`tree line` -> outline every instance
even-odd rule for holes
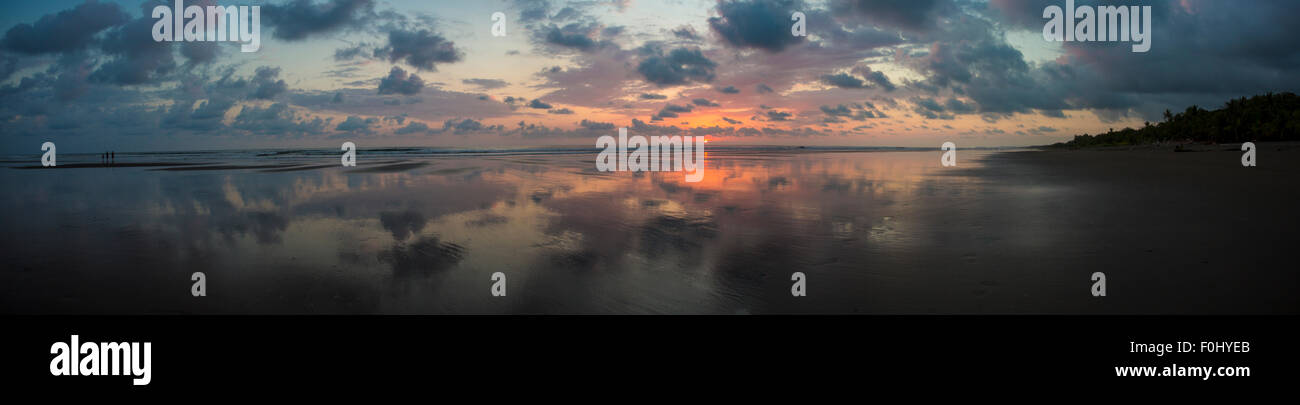
[[[1138,145],[1171,142],[1227,143],[1300,140],[1300,97],[1293,93],[1275,93],[1232,99],[1218,110],[1206,110],[1194,105],[1175,115],[1166,109],[1163,122],[1154,125],[1147,121],[1140,129],[1131,128],[1094,135],[1086,134],[1076,135],[1073,140],[1052,145],[1056,147],[1080,148],[1084,147]]]

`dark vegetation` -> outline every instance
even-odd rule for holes
[[[1232,143],[1300,140],[1300,96],[1289,93],[1268,94],[1230,100],[1219,110],[1206,110],[1194,105],[1177,114],[1165,110],[1163,122],[1154,125],[1148,122],[1140,129],[1127,128],[1096,135],[1076,135],[1072,141],[1054,144],[1053,147],[1081,148],[1086,147],[1136,145],[1163,143]]]

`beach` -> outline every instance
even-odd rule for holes
[[[1295,314],[1297,279],[1287,250],[1296,222],[1294,180],[1300,170],[1294,146],[1261,144],[1258,167],[1241,167],[1240,152],[1219,150],[1177,153],[1169,149],[960,151],[957,167],[941,167],[939,150],[714,149],[706,158],[706,175],[701,182],[686,182],[681,172],[597,172],[592,151],[502,151],[490,153],[427,153],[423,151],[359,151],[357,167],[340,167],[336,152],[152,154],[120,154],[114,167],[60,157],[61,168],[40,168],[31,161],[8,159],[0,174],[8,191],[0,202],[5,218],[5,264],[0,276],[0,312],[22,314],[754,314],[777,313],[862,314]],[[1094,271],[1107,275],[1107,296],[1090,295]],[[807,296],[791,296],[792,274],[805,274]],[[207,296],[191,296],[194,272],[205,273]],[[507,278],[506,296],[489,293],[497,271]]]

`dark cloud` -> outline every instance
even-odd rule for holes
[[[279,39],[293,41],[306,39],[310,35],[360,27],[373,19],[374,0],[329,0],[318,2],[311,0],[292,0],[284,4],[267,4],[262,6],[261,16],[269,26],[274,28],[274,37]]]
[[[722,117],[723,120],[731,124],[736,125],[740,124],[743,122],[742,121],[729,118],[725,117]]]
[[[264,108],[253,106],[244,106],[232,122],[231,127],[257,134],[274,135],[303,134],[316,134],[322,132],[325,128],[327,121],[318,117],[312,118],[302,117],[285,103],[276,103]]]
[[[90,62],[79,56],[67,55],[59,62],[61,69],[53,83],[54,94],[56,99],[62,101],[67,101],[75,99],[86,93],[89,89],[88,79],[91,75],[91,67]],[[20,85],[28,85],[26,77]]]
[[[541,39],[544,43],[561,47],[583,51],[590,51],[600,46],[594,37],[599,28],[596,24],[586,24],[572,23],[562,27],[554,25],[552,25],[540,32]]]
[[[591,121],[584,119],[579,123],[580,127],[590,130],[601,131],[607,131],[615,129],[615,124],[602,122]]]
[[[180,44],[180,52],[187,60],[189,65],[194,65],[213,62],[221,55],[224,44],[220,42],[202,41],[197,41],[193,42],[184,42]]]
[[[668,99],[666,95],[655,94],[651,93],[642,93],[638,98],[645,100],[661,100]]]
[[[441,132],[453,132],[459,134],[488,131],[504,131],[503,127],[499,125],[486,126],[479,121],[472,119],[466,118],[464,119],[450,119],[445,122]]]
[[[720,105],[708,99],[701,98],[697,98],[691,101],[695,105],[699,106],[716,107]]]
[[[424,88],[424,82],[417,74],[409,74],[404,70],[398,67],[393,67],[388,76],[381,79],[378,88],[378,94],[392,94],[413,95],[418,93]]]
[[[867,88],[866,82],[861,79],[845,73],[838,73],[840,74],[828,75],[824,75],[820,77],[821,82],[825,84],[847,89],[860,89]]]
[[[832,116],[842,116],[847,117],[852,115],[852,111],[845,105],[841,104],[836,107],[825,106],[821,106],[820,109],[826,114]]]
[[[18,24],[10,28],[0,40],[0,47],[12,52],[29,55],[70,52],[84,49],[94,41],[96,35],[105,30],[128,22],[131,18],[115,3],[101,3],[93,0],[89,0],[71,9],[45,15],[32,24]]]
[[[528,108],[541,109],[551,109],[553,106],[538,99],[532,99],[528,104]]]
[[[402,135],[420,133],[425,133],[429,134],[433,133],[429,126],[423,123],[412,121],[404,127],[398,129],[393,132],[398,135]]]
[[[774,89],[765,84],[761,84],[756,85],[756,91],[758,94],[762,94],[773,93]]]
[[[683,26],[673,30],[671,32],[676,38],[684,40],[694,41],[700,39],[694,28],[688,25],[689,26]]]
[[[568,115],[574,114],[574,111],[568,108],[562,108],[558,109],[552,109],[547,112],[551,114]]]
[[[278,67],[263,66],[256,69],[254,77],[251,82],[254,87],[254,91],[251,95],[252,98],[265,100],[274,98],[274,97],[287,91],[287,83],[283,80],[279,80],[278,77],[281,71]]]
[[[488,90],[506,87],[510,84],[504,80],[494,79],[470,78],[472,79],[463,79],[461,83],[465,84],[477,86],[482,89]]]
[[[663,107],[663,111],[675,112],[678,113],[684,113],[693,111],[693,107],[690,105],[681,105],[667,104]]]
[[[809,9],[800,0],[753,0],[751,1],[720,1],[717,6],[719,16],[709,18],[708,22],[711,29],[728,44],[738,48],[753,48],[773,52],[779,52],[789,46],[803,42],[805,37],[794,36],[791,32],[791,16],[793,12]]]
[[[93,82],[126,85],[155,84],[166,79],[177,67],[173,54],[172,43],[153,41],[151,30],[155,21],[151,18],[140,18],[107,31],[104,37],[101,48],[102,53],[108,57],[89,78]]]
[[[1015,28],[1032,28],[1036,30],[1041,30],[1046,20],[1042,17],[1043,11],[1049,4],[1064,8],[1064,3],[1056,0],[990,0],[989,10],[991,15],[1004,25]]]
[[[234,106],[234,101],[227,99],[215,99],[199,102],[196,107],[193,101],[179,101],[173,104],[161,121],[161,127],[168,129],[180,129],[201,132],[208,132],[223,128],[225,113]]]
[[[1,53],[0,54],[0,82],[6,81],[17,69],[19,58]]]
[[[377,118],[363,118],[353,115],[355,116],[349,116],[342,122],[336,126],[335,130],[344,132],[359,133],[373,133],[372,126],[378,122]]]
[[[958,8],[952,0],[831,0],[830,7],[833,12],[840,15],[851,15],[863,18],[869,23],[881,27],[897,28],[915,32],[929,30],[935,28],[940,19]],[[1039,13],[1043,8],[1038,8]]]
[[[1028,132],[1038,135],[1048,134],[1057,132],[1058,130],[1054,128],[1045,126],[1038,126],[1040,127],[1032,128]]]
[[[728,86],[718,89],[719,92],[726,94],[737,94],[741,92],[739,89],[733,86]]]
[[[819,107],[822,112],[835,120],[830,122],[842,122],[837,118],[846,118],[858,121],[880,117],[883,118],[883,114],[876,110],[874,106],[869,103],[865,106],[857,103],[853,103],[849,105],[840,104],[833,107],[825,105]]]
[[[693,106],[689,104],[682,105],[666,104],[657,114],[652,117],[652,121],[656,121],[665,118],[678,118],[680,113],[687,113],[693,111]]]
[[[963,102],[955,98],[950,98],[945,104],[945,109],[950,112],[958,114],[968,114],[976,112],[976,107],[968,103]]]
[[[788,112],[784,112],[772,110],[773,111],[767,111],[765,115],[769,120],[774,121],[787,121],[793,114]]]
[[[889,92],[895,91],[896,87],[882,72],[874,71],[869,66],[858,66],[852,69],[852,73],[864,78],[867,81]]]
[[[347,61],[359,58],[364,58],[370,54],[373,54],[373,48],[368,44],[364,42],[354,46],[344,48],[336,49],[334,55],[334,59],[337,61]]]
[[[582,13],[573,7],[565,7],[559,11],[554,14],[556,15],[551,16],[550,19],[556,21],[562,21],[572,19],[579,17]]]
[[[519,10],[519,21],[524,22],[531,22],[545,19],[549,17],[550,4],[549,0],[513,0],[514,5],[513,9]]]
[[[922,117],[928,119],[932,119],[951,120],[955,118],[950,112],[946,111],[945,107],[933,98],[916,98],[912,100],[914,106],[913,111]]]
[[[647,45],[639,51],[644,56],[637,68],[638,72],[642,74],[646,81],[661,86],[667,86],[685,84],[691,82],[708,82],[714,80],[716,64],[704,56],[699,49],[676,48],[665,54],[656,46]]]
[[[463,60],[463,53],[456,48],[454,42],[447,40],[439,34],[426,30],[410,31],[402,29],[394,29],[388,33],[388,45],[384,47],[375,49],[373,55],[377,58],[387,60],[391,62],[403,62],[422,70],[436,71],[436,65],[440,63],[454,63]]]

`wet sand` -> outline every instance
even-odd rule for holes
[[[1294,188],[1300,176],[1300,150],[1289,144],[1260,144],[1257,167],[1241,167],[1239,147],[1193,147],[1194,152],[1178,153],[1169,148],[1119,148],[1098,150],[1011,152],[989,156],[984,167],[969,174],[1019,191],[999,209],[990,209],[989,216],[1036,221],[1027,226],[1014,220],[991,223],[981,231],[992,235],[1017,233],[1025,228],[1046,230],[1037,236],[1045,249],[1035,254],[1021,254],[1025,268],[1057,269],[1081,280],[1092,271],[1103,271],[1109,280],[1106,298],[1075,298],[1081,305],[1061,312],[1169,314],[1296,314],[1300,309],[1297,299],[1299,280],[1290,251],[1300,219],[1296,206],[1300,193]],[[1075,288],[1073,279],[1047,279],[1040,282],[1064,297]]]
[[[1296,219],[1294,181],[1300,173],[1299,156],[1286,145],[1261,145],[1258,168],[1242,168],[1236,151],[1175,153],[1167,149],[993,152],[963,151],[955,168],[940,167],[939,152],[753,152],[712,154],[703,183],[685,183],[680,173],[600,173],[588,154],[360,159],[358,168],[338,168],[333,157],[283,162],[248,159],[158,170],[160,165],[137,162],[96,170],[0,170],[8,192],[0,201],[5,216],[4,267],[0,275],[0,313],[485,313],[634,314],[863,313],[886,314],[1296,314],[1297,279],[1288,256]],[[209,296],[190,297],[191,272],[207,274]],[[1107,273],[1107,297],[1090,296],[1091,273]],[[790,297],[793,272],[807,274],[808,297]],[[508,276],[508,296],[490,296],[491,273]]]

